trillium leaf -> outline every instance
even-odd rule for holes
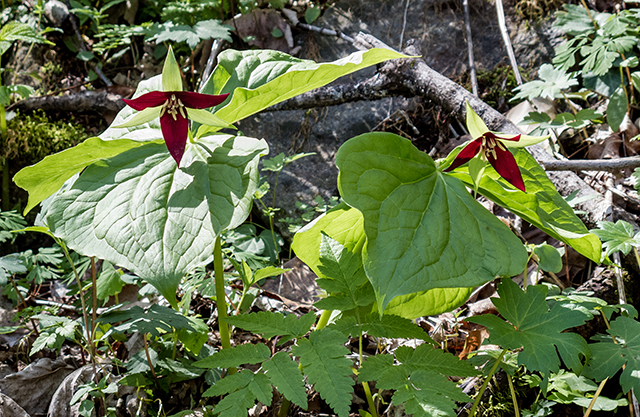
[[[298,257],[304,262],[321,278],[326,278],[321,267],[320,250],[323,232],[334,239],[346,248],[361,256],[362,248],[366,239],[364,232],[364,218],[358,210],[341,203],[300,230],[294,237],[292,247]],[[427,291],[423,291],[393,298],[386,308],[385,313],[409,319],[438,314],[455,309],[466,301],[474,288],[436,288]]]
[[[106,141],[93,137],[74,147],[46,157],[37,164],[24,168],[14,176],[14,182],[19,186],[29,192],[29,200],[24,212],[26,214],[41,202],[59,190],[68,179],[89,165],[100,160],[112,157],[128,150],[145,145],[146,143],[127,139]]]
[[[178,169],[164,144],[149,144],[121,153],[114,157],[91,165],[65,189],[55,194],[49,202],[44,218],[46,223],[55,235],[65,241],[69,247],[86,256],[96,256],[128,269],[149,282],[172,303],[175,303],[175,292],[182,276],[194,268],[211,262],[215,239],[225,228],[234,228],[243,222],[250,210],[258,179],[258,158],[268,150],[265,142],[250,138],[225,135],[203,137],[198,144],[188,143],[182,162],[184,168]]]
[[[372,49],[364,52],[360,51],[338,60],[327,63],[317,63],[313,61],[299,59],[281,52],[264,50],[244,51],[227,50],[221,53],[218,59],[219,63],[212,75],[200,92],[208,94],[216,94],[233,93],[230,101],[215,114],[230,123],[234,123],[273,105],[303,93],[325,85],[343,76],[389,59],[406,58],[405,55],[386,49]]]
[[[557,191],[545,172],[531,155],[524,148],[514,151],[514,156],[521,172],[527,192],[526,193],[501,185],[504,181],[491,166],[487,166],[484,176],[478,189],[479,193],[527,221],[552,237],[568,244],[581,254],[596,262],[600,262],[601,250],[601,242],[594,234],[590,233],[568,204]],[[465,165],[447,174],[459,178],[469,186],[473,188],[473,183]],[[455,151],[450,154],[455,156]]]
[[[513,276],[523,271],[528,256],[523,245],[504,224],[475,201],[460,181],[438,171],[430,157],[413,146],[410,141],[393,134],[374,132],[348,140],[338,151],[336,163],[340,170],[338,185],[345,202],[363,213],[367,242],[363,251],[364,267],[377,295],[378,305],[381,312],[394,297],[437,288],[467,287],[480,285],[502,275]]]

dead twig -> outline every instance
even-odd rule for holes
[[[478,86],[475,63],[473,48],[472,36],[470,20],[469,11],[469,4],[468,0],[463,0],[464,13],[465,19],[466,35],[467,39],[468,55],[470,74],[471,83],[472,87],[472,91],[475,96],[478,96]]]

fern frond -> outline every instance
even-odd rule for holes
[[[396,358],[407,367],[409,373],[419,370],[435,372],[445,375],[453,375],[462,377],[473,376],[479,374],[470,363],[461,360],[455,356],[439,349],[434,349],[432,345],[423,344],[414,349],[406,346],[399,347],[395,352]]]
[[[271,354],[271,350],[266,345],[262,344],[252,345],[251,343],[220,350],[212,355],[193,363],[193,366],[204,368],[225,368],[236,367],[245,364],[255,364],[260,363],[270,358]]]
[[[349,413],[349,407],[351,403],[354,381],[351,377],[352,372],[351,368],[352,362],[344,356],[350,352],[343,345],[346,341],[346,337],[338,331],[328,328],[310,333],[309,339],[298,339],[298,346],[292,347],[292,353],[299,358],[304,372],[310,383],[315,384],[315,389],[340,417],[346,417]]]
[[[285,316],[281,313],[269,312],[265,311],[256,313],[246,314],[225,318],[224,321],[232,325],[254,333],[263,334],[266,340],[276,336],[281,336],[300,337],[306,334],[315,321],[315,315],[311,312],[307,314],[299,319],[294,315]]]
[[[303,376],[300,372],[297,364],[290,357],[288,353],[284,352],[278,352],[270,360],[263,363],[262,367],[270,381],[278,390],[282,394],[290,401],[304,409],[307,409],[307,399]]]

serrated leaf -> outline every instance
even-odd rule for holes
[[[408,348],[397,359],[408,359],[409,364],[394,365],[393,355],[377,355],[366,359],[359,371],[358,381],[376,381],[377,388],[395,390],[392,400],[396,406],[404,404],[407,412],[421,416],[455,416],[455,401],[468,401],[468,397],[452,382],[438,372],[454,369],[457,373],[462,371],[458,365],[450,366],[454,362],[447,360],[444,366],[434,363],[420,363],[420,357],[433,348],[429,345],[420,345],[424,350],[415,355],[409,352],[414,349]],[[468,372],[472,367],[449,354],[444,354],[463,364],[464,372]],[[428,360],[445,358],[441,354],[424,356]],[[440,370],[435,370],[438,366]]]
[[[253,380],[248,384],[248,388],[254,395],[257,400],[266,405],[271,404],[272,399],[273,391],[269,378],[264,374],[259,372],[254,375]]]
[[[263,363],[262,367],[269,380],[277,389],[286,398],[303,409],[307,409],[307,399],[305,386],[303,376],[300,371],[297,364],[290,357],[288,353],[282,351],[277,353],[269,360]]]
[[[406,346],[402,346],[397,349],[395,353],[397,359],[405,366],[410,374],[417,370],[439,373],[443,375],[464,377],[477,375],[478,373],[473,366],[455,356],[440,349],[436,349],[431,345],[427,344],[423,344],[414,349]]]
[[[363,330],[368,334],[375,337],[417,339],[426,341],[430,343],[434,343],[427,333],[419,326],[408,319],[393,315],[386,314],[381,317],[376,313],[367,316],[367,321],[363,324]]]
[[[215,114],[230,123],[234,123],[271,106],[295,96],[327,84],[340,77],[386,60],[407,57],[396,52],[385,49],[372,49],[365,52],[356,52],[344,58],[328,63],[317,63],[313,61],[297,59],[281,52],[261,50],[245,51],[225,50],[219,56],[217,66],[201,92],[209,94],[233,93],[232,100]]]
[[[362,365],[358,371],[358,381],[363,382],[376,381],[377,388],[382,389],[397,389],[406,384],[409,374],[404,366],[394,365],[394,359],[393,355],[385,354],[370,356],[363,361]]]
[[[555,68],[550,64],[543,64],[540,68],[538,74],[540,80],[536,80],[525,83],[513,89],[519,93],[511,100],[534,99],[539,97],[544,98],[553,99],[562,97],[562,92],[567,89],[578,84],[578,80],[570,74],[567,74],[563,69]]]
[[[128,150],[109,159],[89,166],[63,191],[59,192],[49,200],[45,214],[45,221],[55,235],[65,241],[70,248],[86,256],[96,256],[126,268],[153,285],[172,304],[176,303],[175,295],[178,284],[184,275],[195,268],[211,262],[215,239],[225,228],[234,228],[243,222],[250,211],[253,195],[258,183],[258,159],[268,150],[265,142],[250,138],[225,135],[214,135],[201,138],[196,144],[188,143],[179,169],[164,144],[149,144]]]
[[[105,141],[95,136],[74,147],[46,157],[36,164],[22,169],[13,178],[14,182],[29,193],[29,199],[24,211],[25,214],[60,189],[65,182],[86,167],[98,161],[112,157],[126,151],[149,143],[126,139]],[[161,143],[158,139],[155,143]]]
[[[522,244],[505,225],[473,199],[461,182],[451,176],[440,173],[430,157],[413,146],[410,141],[390,133],[375,132],[354,137],[341,146],[335,158],[340,171],[337,185],[345,202],[363,213],[367,242],[363,251],[363,263],[368,277],[374,287],[381,312],[393,297],[441,287],[469,287],[487,282],[499,275],[511,276],[523,271],[527,256]],[[437,223],[430,220],[438,217]]]
[[[311,312],[298,319],[295,315],[291,314],[285,317],[282,313],[263,311],[264,312],[253,313],[234,316],[225,318],[224,321],[234,326],[256,333],[262,334],[267,339],[277,336],[283,336],[300,337],[306,334],[315,320],[315,315]]]
[[[271,351],[265,344],[245,344],[242,345],[220,350],[212,355],[193,363],[193,366],[204,368],[224,368],[237,367],[244,364],[254,364],[261,363],[271,357]]]
[[[209,39],[223,39],[231,42],[230,32],[231,28],[221,24],[219,20],[212,19],[198,22],[194,26],[186,25],[175,25],[171,22],[167,22],[159,25],[153,28],[155,35],[151,37],[159,44],[166,41],[185,42],[193,51],[201,41]]]
[[[453,417],[457,416],[456,411],[456,401],[461,402],[469,401],[469,397],[464,394],[455,384],[442,375],[429,372],[417,371],[410,376],[410,383],[395,392],[392,401],[396,404],[404,403],[406,411],[416,417],[420,416],[429,417],[442,416]]]
[[[175,329],[180,329],[185,328],[194,331],[190,320],[175,310],[155,304],[153,304],[150,308],[145,311],[139,306],[135,306],[127,310],[121,311],[113,311],[99,317],[98,321],[104,323],[111,323],[124,322],[124,323],[112,328],[112,331],[123,333],[132,333],[138,331],[145,333],[149,333],[155,336],[159,336],[163,333],[167,332],[171,332]]]
[[[617,339],[617,345],[612,341],[596,343],[590,345],[593,355],[589,364],[584,370],[585,376],[594,378],[599,381],[605,378],[614,376],[624,365],[625,367],[620,377],[620,384],[624,393],[633,388],[637,398],[640,393],[640,376],[638,371],[640,367],[640,322],[627,317],[621,316],[610,323],[611,328],[606,331]]]
[[[203,374],[206,371],[193,366],[188,359],[181,358],[181,361],[174,360],[167,358],[165,358],[158,361],[157,364],[160,369],[160,374],[165,375],[169,383],[174,383],[182,381],[194,379]]]
[[[525,150],[518,149],[514,154],[525,183],[527,193],[508,191],[500,184],[501,178],[491,166],[487,167],[485,174],[478,189],[479,193],[522,218],[551,236],[570,245],[580,253],[595,262],[599,262],[601,254],[601,243],[597,236],[589,232],[581,220],[575,215],[573,210],[558,192],[544,171],[532,156]],[[473,183],[463,166],[450,173],[472,187]]]
[[[304,372],[308,379],[309,383],[314,384],[315,389],[340,417],[348,417],[354,382],[351,376],[351,370],[352,362],[344,356],[349,352],[343,345],[346,341],[346,336],[335,330],[327,328],[311,333],[309,339],[298,339],[298,345],[292,348],[292,353],[299,358]]]
[[[254,376],[253,372],[249,370],[243,370],[233,374],[227,375],[226,377],[219,380],[206,391],[202,396],[208,397],[225,395],[246,387],[250,383]]]
[[[597,223],[598,229],[592,229],[591,231],[603,241],[603,247],[606,256],[619,251],[626,255],[630,252],[633,247],[640,247],[640,232],[634,234],[633,226],[629,223],[623,220],[619,220],[615,223],[607,221],[600,221]]]
[[[518,363],[525,366],[532,371],[540,371],[547,379],[551,372],[558,372],[560,363],[559,355],[567,366],[576,372],[580,372],[583,365],[581,357],[586,358],[590,357],[590,351],[585,339],[574,333],[562,333],[566,329],[581,325],[592,317],[585,309],[573,309],[559,303],[555,304],[550,311],[545,300],[548,289],[544,285],[528,286],[526,293],[510,279],[503,279],[498,288],[499,298],[493,299],[496,307],[509,323],[491,315],[474,316],[466,320],[486,326],[490,332],[490,340],[504,348],[513,349],[524,348],[518,357]]]

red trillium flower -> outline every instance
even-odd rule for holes
[[[134,99],[122,99],[125,103],[134,109],[140,111],[151,108],[159,107],[159,114],[161,129],[169,152],[179,165],[185,149],[189,127],[189,118],[208,125],[207,120],[203,120],[192,110],[199,109],[205,109],[222,103],[228,95],[211,95],[192,92],[178,91],[152,91]]]
[[[222,103],[229,94],[213,95],[182,91],[182,80],[179,67],[170,48],[163,67],[162,80],[163,91],[152,91],[133,99],[124,99],[124,102],[132,108],[139,111],[123,123],[115,127],[122,128],[134,126],[149,122],[159,117],[162,134],[168,149],[171,155],[179,166],[181,160],[184,153],[189,133],[189,119],[193,120],[204,125],[233,128],[234,127],[205,109]]]
[[[491,132],[486,132],[480,137],[470,142],[466,147],[462,149],[453,162],[444,172],[450,171],[466,163],[478,155],[483,159],[489,162],[498,173],[501,176],[516,188],[524,192],[525,186],[519,168],[513,155],[501,141],[519,141],[521,135],[517,135],[513,137],[499,137]]]

